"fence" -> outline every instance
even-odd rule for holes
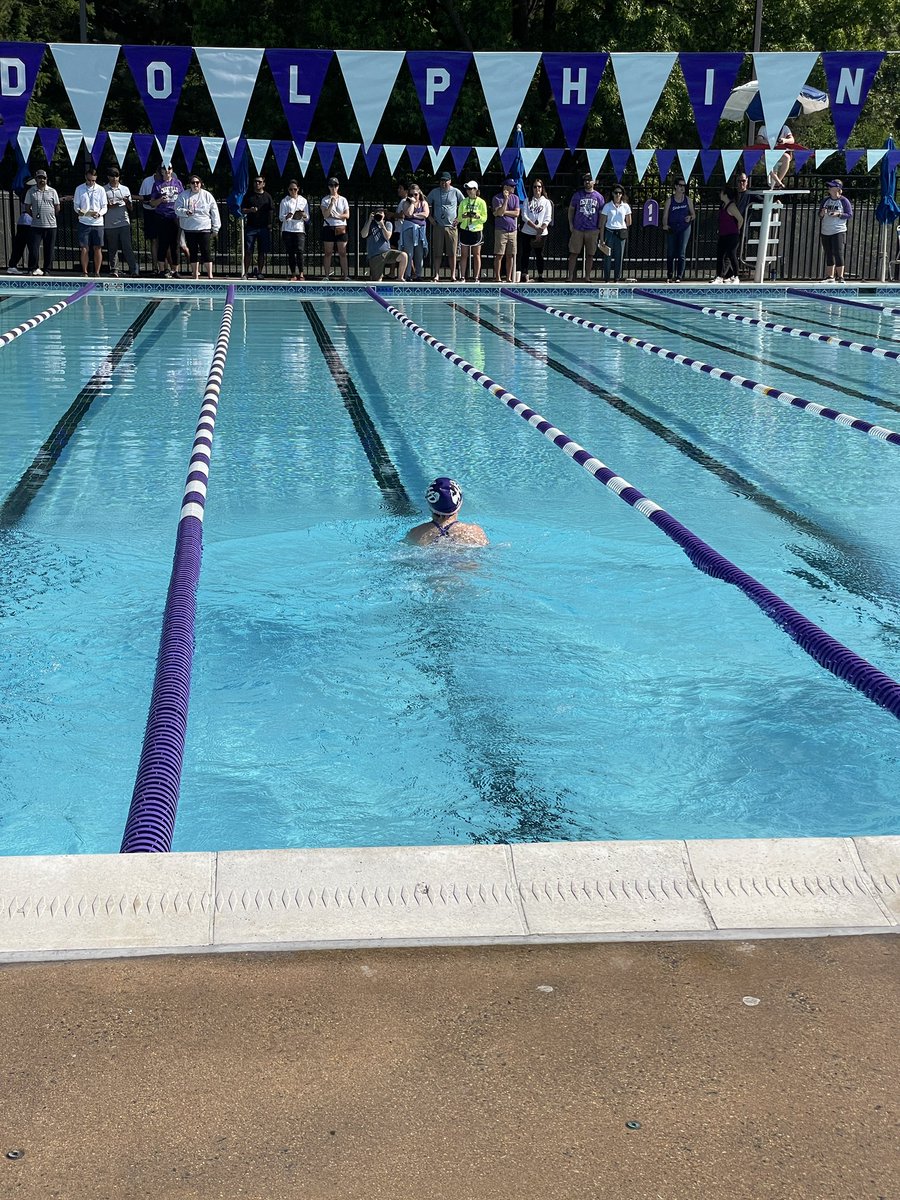
[[[820,278],[824,262],[819,243],[818,209],[825,190],[818,177],[803,175],[793,187],[810,187],[809,194],[785,197],[778,259],[771,265],[770,278],[786,281]],[[863,176],[849,180],[847,191],[856,211],[848,235],[848,279],[880,279],[884,227],[874,221],[879,188],[875,177]],[[665,238],[660,228],[641,226],[641,212],[645,200],[653,196],[662,205],[669,189],[638,184],[629,194],[634,216],[624,261],[624,277],[644,283],[665,279]],[[714,276],[719,187],[703,187],[693,195],[697,218],[688,251],[686,279],[700,281]],[[556,208],[545,252],[545,281],[554,282],[567,278],[568,230],[566,207],[575,185],[556,183],[549,188]],[[222,229],[215,242],[215,272],[220,277],[239,277],[242,271],[243,225],[221,203]],[[351,277],[364,278],[368,272],[359,230],[374,206],[390,208],[390,197],[352,197],[348,236],[348,255]],[[71,204],[63,202],[59,218],[55,273],[80,272],[77,223]],[[0,191],[0,251],[5,265],[9,258],[19,203],[13,193]],[[313,218],[306,242],[307,279],[322,276],[321,222],[316,211],[318,195],[309,197]],[[133,229],[134,250],[142,273],[152,274],[155,269],[136,205]],[[289,274],[280,235],[275,231],[266,274],[272,278],[287,278]],[[493,231],[490,219],[484,233],[482,276],[493,276]],[[888,279],[893,277],[897,256],[897,234],[892,226],[888,230]],[[485,182],[484,193],[488,198],[498,189]],[[603,274],[599,254],[594,275]],[[608,194],[608,183],[598,186]]]

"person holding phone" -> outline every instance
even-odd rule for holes
[[[94,274],[99,277],[102,263],[104,216],[108,208],[105,190],[97,184],[97,171],[91,164],[85,170],[85,182],[76,188],[74,196],[74,208],[79,221],[78,232],[82,273],[87,276],[89,269],[89,252],[92,251]]]

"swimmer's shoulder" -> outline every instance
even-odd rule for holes
[[[484,530],[479,525],[471,523],[455,523],[449,537],[442,537],[433,522],[429,521],[413,528],[407,534],[405,540],[408,544],[419,545],[429,545],[437,543],[472,546],[485,546],[490,543]]]

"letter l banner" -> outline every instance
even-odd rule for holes
[[[296,145],[302,147],[308,139],[309,132],[333,54],[332,50],[308,50],[266,49],[266,59],[277,88],[292,137]]]

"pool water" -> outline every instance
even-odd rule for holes
[[[214,442],[199,593],[189,729],[174,850],[684,837],[899,833],[900,764],[895,719],[818,666],[735,589],[693,569],[682,551],[368,298],[314,301],[316,313],[353,383],[340,392],[323,356],[309,313],[292,297],[237,301]],[[25,509],[0,528],[0,627],[5,701],[0,729],[0,853],[112,852],[118,850],[141,747],[190,444],[222,312],[222,299],[93,295],[0,352],[4,437],[0,443],[0,498],[9,496],[63,415],[87,387],[91,402]],[[898,449],[516,304],[496,298],[404,299],[403,307],[421,325],[526,401],[692,530],[860,655],[900,679],[899,538],[893,500],[900,485]],[[593,320],[900,430],[899,365],[641,300],[561,305]],[[491,546],[479,551],[410,548],[402,535],[424,514],[424,485],[438,473],[459,478],[465,491],[464,517],[484,526]],[[816,302],[728,300],[728,307],[887,346],[900,338],[897,319]],[[347,407],[363,406],[420,517],[399,514],[380,490]],[[35,296],[0,303],[4,330],[44,305]],[[141,325],[119,363],[104,362],[135,322]]]

